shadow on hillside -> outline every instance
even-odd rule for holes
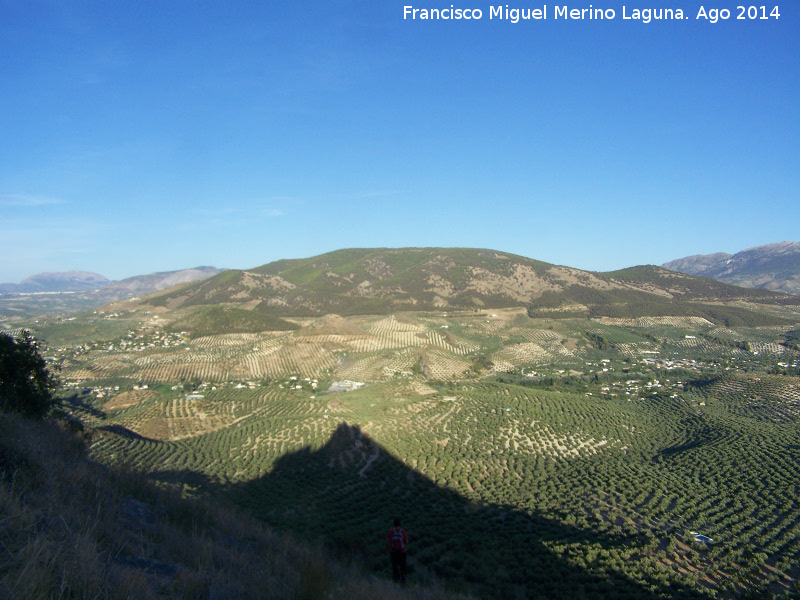
[[[202,473],[185,469],[180,470],[166,470],[156,471],[150,474],[150,479],[162,483],[173,485],[187,486],[197,489],[211,489],[218,481]]]
[[[149,438],[118,424],[113,424],[109,425],[104,425],[95,428],[96,430],[120,436],[127,439],[142,441],[148,441],[152,442],[157,440]]]
[[[666,458],[688,452],[692,450],[714,445],[720,441],[720,433],[709,427],[704,427],[695,431],[690,440],[666,448],[660,451],[658,455]]]
[[[62,402],[69,405],[71,409],[79,413],[84,413],[95,418],[105,419],[107,415],[105,412],[95,407],[83,397],[76,393],[62,399]]]
[[[410,535],[409,560],[412,580],[425,581],[428,573],[457,589],[495,598],[624,598],[703,597],[691,588],[667,587],[663,581],[638,572],[638,582],[625,573],[624,555],[644,543],[632,535],[574,527],[536,513],[530,514],[509,505],[475,503],[452,489],[443,488],[409,467],[368,438],[358,427],[341,423],[325,446],[318,450],[305,449],[281,457],[268,475],[256,480],[228,486],[223,492],[274,527],[311,539],[321,538],[336,555],[351,558],[382,577],[391,574],[384,538],[394,516],[401,517]],[[513,490],[499,490],[495,493],[513,495]]]

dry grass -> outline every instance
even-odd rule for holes
[[[153,400],[161,396],[158,392],[151,390],[129,390],[121,393],[113,397],[113,399],[103,405],[103,410],[115,410],[122,409],[137,405],[148,400]]]
[[[0,599],[90,598],[94,599],[153,598],[197,599],[260,598],[301,600],[344,599],[397,599],[442,600],[456,597],[434,587],[399,588],[388,582],[366,577],[355,568],[338,563],[321,545],[313,546],[273,533],[257,521],[226,506],[184,500],[173,490],[153,487],[142,474],[123,468],[112,471],[86,459],[83,434],[71,433],[55,422],[32,422],[0,414]]]

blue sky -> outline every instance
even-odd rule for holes
[[[282,258],[304,257],[345,247],[460,246],[493,248],[559,264],[600,271],[718,251],[732,252],[766,243],[800,238],[800,2],[779,3],[780,19],[737,20],[736,2],[717,2],[712,6],[731,10],[731,19],[715,23],[695,18],[703,2],[588,2],[568,7],[614,9],[615,20],[556,20],[548,2],[548,20],[512,22],[488,18],[492,2],[451,2],[455,8],[481,8],[482,20],[403,20],[403,7],[450,8],[450,4],[346,0],[193,2],[0,0],[0,282],[16,282],[37,272],[78,269],[98,272],[112,279],[202,265],[244,269]],[[687,19],[644,22],[622,18],[623,3],[627,12],[666,4],[683,10]],[[512,8],[540,7],[544,4],[508,4]]]

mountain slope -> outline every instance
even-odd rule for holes
[[[694,255],[664,263],[663,267],[670,270],[692,275],[699,276],[712,267],[727,260],[734,255],[726,253],[720,252],[706,255]]]
[[[722,253],[692,256],[668,262],[663,265],[667,269],[714,279],[738,286],[773,290],[800,295],[800,242],[790,242],[786,241],[749,248],[732,255]]]
[[[730,302],[792,303],[800,300],[765,290],[749,290],[652,266],[636,267],[608,273],[593,273],[492,250],[456,248],[406,248],[402,249],[345,249],[305,259],[283,260],[247,270],[229,270],[205,280],[165,291],[143,299],[144,304],[184,312],[193,307],[221,305],[233,306],[275,316],[316,316],[332,313],[343,315],[382,314],[408,310],[471,310],[528,307],[532,316],[641,316],[646,314],[709,317],[710,305]],[[722,316],[718,305],[711,320],[767,324],[770,318],[751,319],[746,316],[747,308],[729,307]]]
[[[212,306],[208,307],[202,307],[172,322],[169,327],[169,331],[177,332],[185,330],[190,331],[193,337],[234,333],[246,333],[264,331],[283,331],[299,329],[297,325],[269,315],[261,314],[256,311],[248,311],[231,307]]]
[[[602,287],[609,285],[596,275],[511,254],[481,249],[407,248],[403,249],[355,249],[341,250],[306,259],[282,261],[243,271],[228,271],[205,281],[150,298],[150,303],[172,308],[223,303],[248,304],[277,315],[298,316],[332,313],[347,314],[373,314],[409,310],[501,308],[526,305],[530,299],[548,290],[560,289],[576,281]]]
[[[546,293],[531,302],[527,313],[532,317],[566,316],[628,318],[663,316],[701,317],[713,323],[728,326],[762,326],[791,324],[786,319],[748,308],[753,303],[769,305],[800,304],[800,299],[763,290],[748,290],[712,280],[680,274],[656,266],[639,266],[602,274],[615,288],[603,290],[583,285],[572,285],[560,292]]]
[[[193,268],[164,272],[160,272],[132,277],[110,283],[103,291],[102,295],[114,296],[110,299],[121,299],[153,293],[179,284],[201,280],[217,274],[225,270],[214,267],[203,266]]]

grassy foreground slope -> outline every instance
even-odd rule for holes
[[[126,469],[108,469],[86,458],[84,439],[51,422],[33,422],[0,414],[0,540],[3,549],[0,561],[0,598],[50,599],[57,598],[149,599],[154,598],[195,599],[201,598],[232,599],[244,598],[325,600],[329,599],[398,600],[404,599],[455,600],[455,596],[434,589],[415,587],[405,590],[363,574],[333,559],[331,550],[313,542],[299,543],[288,536],[277,534],[231,506],[182,499],[173,491],[153,486],[143,475]]]

